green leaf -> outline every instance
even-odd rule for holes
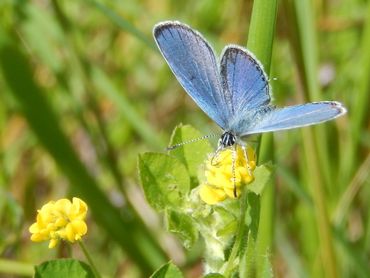
[[[46,13],[39,5],[25,5],[25,11],[27,19],[27,24],[23,24],[22,27],[24,38],[33,54],[39,58],[44,64],[48,66],[56,72],[61,70],[63,66],[63,62],[61,60],[59,55],[55,55],[57,51],[56,47],[61,43],[63,43],[63,37],[60,29],[56,22],[54,17],[52,17],[50,13]]]
[[[198,239],[199,233],[194,224],[195,224],[191,217],[183,213],[168,209],[166,214],[167,222],[167,227],[169,231],[176,234],[181,240],[185,248],[190,249],[195,243]]]
[[[35,267],[35,278],[49,277],[58,278],[62,278],[66,277],[73,278],[80,278],[84,277],[89,278],[93,278],[95,277],[89,265],[83,262],[73,259],[59,259],[57,260],[53,260],[45,262]]]
[[[197,141],[195,140],[202,138],[203,135],[196,129],[189,125],[178,125],[174,130],[170,142],[170,147],[180,143],[189,142],[189,144],[185,144],[175,149],[169,153],[177,158],[185,165],[188,170],[191,177],[191,182],[192,188],[198,185],[197,179],[199,167],[204,161],[207,157],[208,154],[213,153],[214,150],[208,140],[205,139]],[[190,143],[191,140],[194,140],[194,142]]]
[[[182,278],[184,277],[178,267],[171,262],[168,262],[168,263],[160,267],[150,278]]]
[[[139,155],[138,163],[140,179],[147,199],[153,208],[160,210],[167,208],[171,208],[178,209],[181,205],[185,196],[189,192],[190,186],[190,179],[187,171],[184,165],[177,159],[169,155],[158,153],[146,153]]]
[[[202,278],[224,278],[224,276],[219,273],[211,273],[209,274],[208,274]]]
[[[224,225],[224,227],[217,231],[216,235],[220,237],[224,237],[232,235],[236,235],[235,234],[237,230],[238,225],[237,221],[232,221]]]
[[[257,166],[253,173],[255,178],[253,182],[250,184],[246,186],[248,190],[253,192],[258,195],[261,195],[265,187],[269,182],[271,178],[272,174],[272,170],[270,165],[266,165]]]
[[[259,218],[261,211],[261,206],[260,197],[252,192],[248,192],[248,197],[247,195],[248,203],[248,207],[247,212],[245,218],[245,223],[249,228],[249,230],[254,239],[256,240],[259,232],[260,223],[260,218]]]

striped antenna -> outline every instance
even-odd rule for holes
[[[171,151],[180,147],[184,145],[197,142],[205,139],[212,138],[218,136],[217,134],[209,134],[204,136],[196,138],[183,142],[170,146],[169,145],[166,149],[167,151]]]

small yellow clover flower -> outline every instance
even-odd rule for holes
[[[36,222],[30,226],[29,231],[31,234],[31,241],[37,242],[50,240],[49,244],[49,248],[53,248],[58,244],[59,240],[65,240],[73,243],[81,239],[81,237],[87,233],[87,226],[84,221],[87,213],[88,208],[85,202],[78,198],[74,197],[71,201],[67,199],[62,199],[55,201],[51,201],[44,205],[38,212]]]
[[[206,162],[206,168],[205,172],[206,182],[200,185],[199,194],[201,199],[208,204],[215,204],[224,200],[228,197],[234,199],[240,196],[242,186],[252,182],[254,180],[253,171],[256,166],[256,160],[254,151],[248,144],[245,148],[245,153],[241,146],[237,144],[234,168],[234,174],[232,165],[233,153],[234,150],[230,148],[225,148],[214,158],[211,156]],[[234,185],[236,188],[236,196],[234,196]],[[246,158],[247,155],[248,161]]]

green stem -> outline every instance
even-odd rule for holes
[[[101,276],[99,272],[98,272],[96,267],[93,261],[82,240],[79,240],[78,242],[85,256],[88,261],[91,268],[94,273],[95,277],[100,278],[101,278]]]
[[[277,0],[255,0],[253,5],[252,16],[249,30],[248,41],[248,47],[258,58],[263,65],[266,72],[269,76],[270,69],[273,43],[276,22],[277,10]],[[275,199],[274,196],[275,189],[273,180],[272,178],[263,193],[260,200],[261,206],[256,246],[256,263],[257,277],[261,277],[265,271],[265,262],[264,258],[270,254],[271,250],[271,246],[273,239],[273,228]],[[262,137],[258,154],[258,164],[267,162],[273,160],[273,138],[272,134],[267,134]]]
[[[0,274],[11,274],[19,276],[27,276],[31,277],[34,273],[34,266],[30,264],[4,259],[0,259]]]
[[[265,260],[263,258],[270,255],[272,247],[274,228],[275,188],[274,180],[273,175],[272,177],[266,186],[260,198],[260,212],[259,227],[257,236],[256,247],[256,253],[259,259],[256,260],[257,268],[257,277],[263,277],[266,270]],[[262,138],[259,161],[263,161],[265,163],[273,159],[273,137],[271,133],[266,136],[265,134]],[[268,150],[271,151],[267,154],[262,151]]]
[[[265,68],[266,73],[269,74],[272,53],[273,41],[275,30],[276,19],[277,11],[277,0],[255,0],[253,6],[248,38],[248,47],[258,58]]]
[[[232,271],[233,271],[235,267],[234,262],[239,252],[242,240],[245,233],[245,219],[247,208],[247,199],[248,191],[244,190],[241,198],[240,211],[239,225],[238,228],[234,245],[231,252],[223,275],[226,277],[231,277]]]

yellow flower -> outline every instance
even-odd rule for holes
[[[256,162],[254,150],[248,146],[245,147],[245,152],[242,146],[237,145],[234,166],[233,166],[233,154],[234,150],[231,148],[225,148],[215,157],[211,156],[206,162],[206,170],[205,172],[206,182],[201,185],[199,190],[200,198],[208,204],[215,204],[224,200],[228,197],[231,198],[236,198],[240,196],[242,187],[247,184],[250,183],[254,180],[253,171],[256,166]]]
[[[80,238],[87,233],[87,226],[84,221],[87,213],[88,208],[85,202],[78,198],[73,197],[72,202],[67,199],[62,199],[55,201],[51,201],[44,205],[38,212],[36,222],[30,226],[29,231],[31,234],[31,241],[37,242],[50,240],[49,244],[49,248],[53,248],[58,244],[59,240],[66,240],[72,242],[82,239]]]

